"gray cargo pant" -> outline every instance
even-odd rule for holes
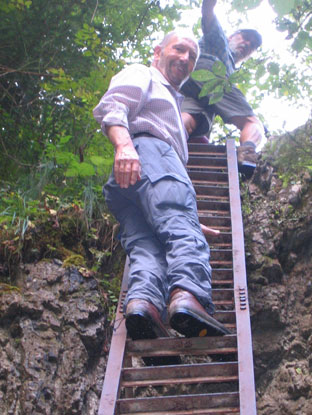
[[[211,296],[211,268],[209,264],[209,247],[200,227],[197,212],[195,191],[184,167],[174,149],[166,143],[156,138],[148,137],[140,137],[133,140],[140,159],[142,172],[140,181],[126,189],[122,189],[115,182],[113,172],[104,188],[104,192],[109,209],[120,223],[120,235],[122,245],[130,259],[130,266],[128,290],[124,306],[132,299],[144,299],[155,305],[161,313],[165,310],[169,295],[172,290],[178,287],[193,293],[211,315],[214,311]]]

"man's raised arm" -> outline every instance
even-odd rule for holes
[[[214,16],[214,8],[217,2],[217,0],[203,0],[202,7],[202,25],[203,31],[207,31],[209,30],[209,26]]]

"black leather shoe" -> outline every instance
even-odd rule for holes
[[[172,328],[187,337],[195,337],[218,336],[230,334],[230,331],[222,324],[209,315],[203,307],[193,295],[187,291],[178,288],[172,291],[170,298],[171,298],[169,308],[169,321]]]
[[[258,156],[255,150],[255,147],[246,145],[242,145],[237,148],[237,150],[238,170],[246,179],[250,179],[252,176],[256,168],[257,164]]]
[[[160,337],[171,337],[170,334],[162,322],[157,308],[152,304],[147,301],[138,299],[134,299],[129,302],[126,309],[126,326],[128,333],[132,340],[154,339]],[[181,360],[179,356],[161,356],[157,357],[143,357],[142,359],[147,366],[174,365],[181,364]]]

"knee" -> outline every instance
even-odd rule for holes
[[[191,114],[183,112],[182,115],[182,119],[185,127],[189,135],[191,135],[196,128],[197,124],[195,117],[194,118]]]
[[[235,116],[237,117],[232,117],[229,121],[230,123],[234,125],[242,131],[245,128],[251,126],[255,127],[258,129],[263,129],[263,126],[260,120],[255,116]]]

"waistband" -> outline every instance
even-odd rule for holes
[[[140,133],[135,133],[133,136],[133,138],[142,137],[149,137],[158,138],[153,135],[149,133],[145,132],[138,132]]]

